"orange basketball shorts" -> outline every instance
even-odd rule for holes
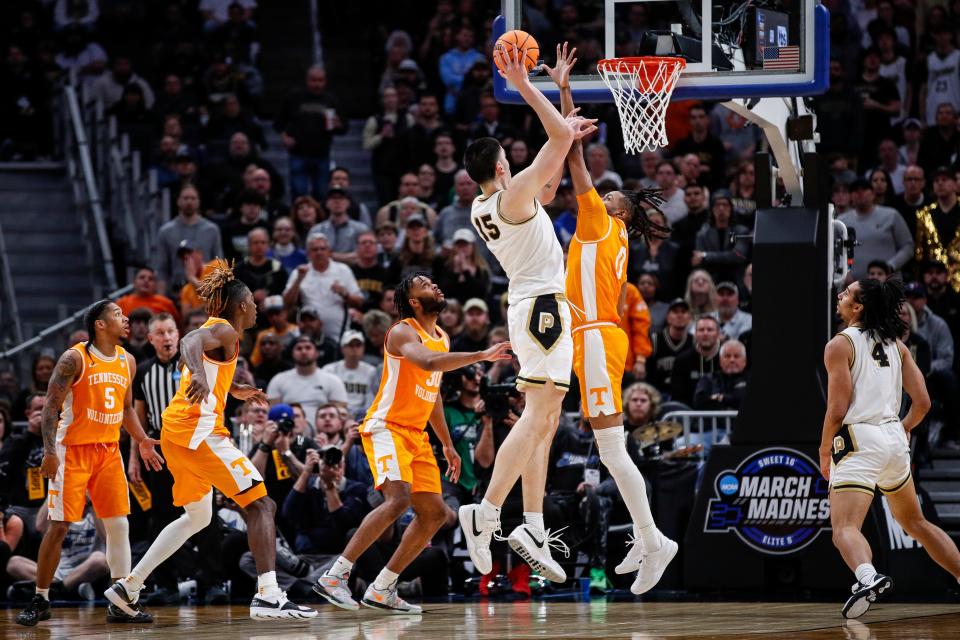
[[[82,519],[88,491],[96,514],[101,519],[128,515],[130,511],[129,494],[119,443],[92,443],[72,445],[57,444],[60,463],[56,477],[48,483],[48,502],[49,518],[56,521],[77,522]]]
[[[237,448],[229,437],[218,435],[211,435],[202,440],[195,450],[175,443],[163,436],[165,432],[161,431],[161,442],[162,454],[174,479],[172,494],[174,506],[182,506],[200,500],[214,487],[242,508],[266,495],[266,487],[261,476],[250,459]]]
[[[574,347],[574,371],[579,381],[584,415],[589,418],[620,413],[622,409],[621,395],[622,380],[629,344],[627,335],[620,327],[610,325],[578,330],[574,329],[573,335]]]
[[[375,419],[367,419],[361,427],[362,444],[374,477],[374,485],[378,490],[385,480],[403,481],[411,484],[411,492],[441,493],[441,484],[439,468],[429,441],[429,437],[425,430],[405,427]]]

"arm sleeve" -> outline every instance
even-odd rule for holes
[[[577,196],[578,210],[576,230],[577,237],[582,241],[593,241],[601,239],[608,231],[611,221],[605,207],[596,190],[592,188],[585,193]]]

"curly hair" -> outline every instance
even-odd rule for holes
[[[653,238],[665,238],[670,235],[671,228],[651,221],[643,205],[647,204],[655,210],[662,213],[660,207],[665,202],[661,196],[661,189],[641,189],[639,190],[620,190],[630,208],[630,220],[627,226],[628,234],[641,237],[648,241]]]
[[[900,306],[905,302],[905,293],[903,284],[899,279],[891,278],[884,282],[874,279],[864,279],[858,280],[859,290],[855,300],[863,306],[859,320],[860,324],[870,337],[881,342],[896,341],[904,332],[906,326],[899,314]]]
[[[216,259],[211,271],[203,279],[197,289],[197,294],[204,302],[205,310],[209,316],[218,317],[223,317],[227,309],[239,303],[248,289],[245,283],[236,278],[233,271],[233,265],[221,259]]]

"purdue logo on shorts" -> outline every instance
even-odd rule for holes
[[[537,297],[532,307],[528,328],[530,334],[541,347],[545,351],[549,352],[555,345],[561,336],[563,331],[562,321],[559,310],[559,304],[555,295],[550,294]]]

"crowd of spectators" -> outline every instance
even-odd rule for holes
[[[449,299],[439,319],[455,350],[476,350],[506,339],[506,278],[468,219],[477,188],[458,162],[467,143],[484,135],[499,139],[515,172],[527,166],[544,140],[526,108],[503,106],[492,97],[489,24],[500,3],[442,0],[423,6],[424,33],[413,33],[383,25],[384,69],[378,85],[379,105],[360,125],[363,147],[371,152],[376,202],[361,202],[354,193],[350,171],[331,154],[332,141],[350,125],[339,113],[350,97],[328,86],[324,68],[312,66],[286,99],[273,124],[289,154],[290,176],[283,176],[259,155],[266,143],[258,106],[262,93],[255,1],[152,4],[56,1],[50,9],[28,3],[10,15],[6,71],[27,83],[26,68],[48,76],[74,71],[151,158],[174,204],[173,218],[160,229],[154,264],[132,269],[133,293],[117,301],[132,322],[128,350],[137,357],[136,406],[149,433],[159,433],[159,416],[177,384],[178,339],[207,319],[196,288],[215,256],[229,257],[259,306],[258,323],[242,343],[237,376],[266,390],[272,407],[228,402],[227,411],[234,437],[266,478],[269,495],[278,503],[278,573],[283,587],[300,597],[339,554],[352,530],[379,501],[357,431],[380,381],[385,333],[396,320],[395,285],[410,272],[430,273]],[[957,3],[916,6],[909,0],[831,1],[831,89],[816,100],[823,154],[828,157],[836,216],[859,233],[853,275],[909,279],[906,341],[927,376],[945,444],[956,447],[960,410],[954,342],[960,337],[960,211],[957,200],[960,88],[960,54],[953,47]],[[661,151],[624,156],[616,113],[608,106],[583,105],[604,124],[585,144],[588,169],[601,195],[616,189],[660,188],[666,204],[650,218],[673,228],[669,239],[630,239],[627,300],[621,322],[630,339],[623,399],[630,455],[639,465],[671,445],[649,447],[644,435],[669,407],[737,411],[750,380],[753,276],[749,239],[756,215],[754,153],[765,145],[759,130],[721,105],[696,102],[671,106],[672,144]],[[446,418],[464,466],[460,481],[443,487],[448,520],[432,543],[401,577],[401,594],[443,595],[469,578],[456,526],[456,507],[481,495],[498,448],[523,409],[523,396],[512,391],[519,364],[514,359],[445,375]],[[47,353],[36,358],[29,381],[0,370],[0,560],[7,554],[6,584],[28,581],[42,523],[39,418],[54,360]],[[571,525],[568,542],[583,558],[594,588],[609,588],[608,525],[625,522],[622,501],[600,461],[574,391],[551,451],[546,518],[548,527]],[[229,580],[234,596],[251,588],[254,571],[238,513],[222,500],[214,527],[191,541],[157,577],[148,602],[178,602],[184,582],[195,579],[198,597],[219,603]],[[128,472],[137,489],[131,518],[135,557],[173,516],[168,473],[143,470],[133,450]],[[104,36],[123,10],[137,14],[156,32],[149,59],[134,58]],[[398,542],[409,513],[358,561],[351,586],[361,591]],[[574,3],[530,2],[577,45],[589,46]],[[577,200],[567,179],[547,208],[564,247],[575,232]],[[45,154],[43,136],[21,136],[40,115],[21,112],[0,149],[25,156]],[[506,574],[505,588],[529,595],[532,582],[527,565],[510,559],[505,546],[497,551],[494,573]],[[58,572],[63,597],[85,597],[100,565]],[[71,544],[85,545],[86,557],[100,544],[92,520],[71,530]],[[505,529],[522,514],[519,483],[502,510]],[[11,434],[11,421],[27,421],[23,433]],[[482,579],[478,588],[487,593],[499,583]]]

